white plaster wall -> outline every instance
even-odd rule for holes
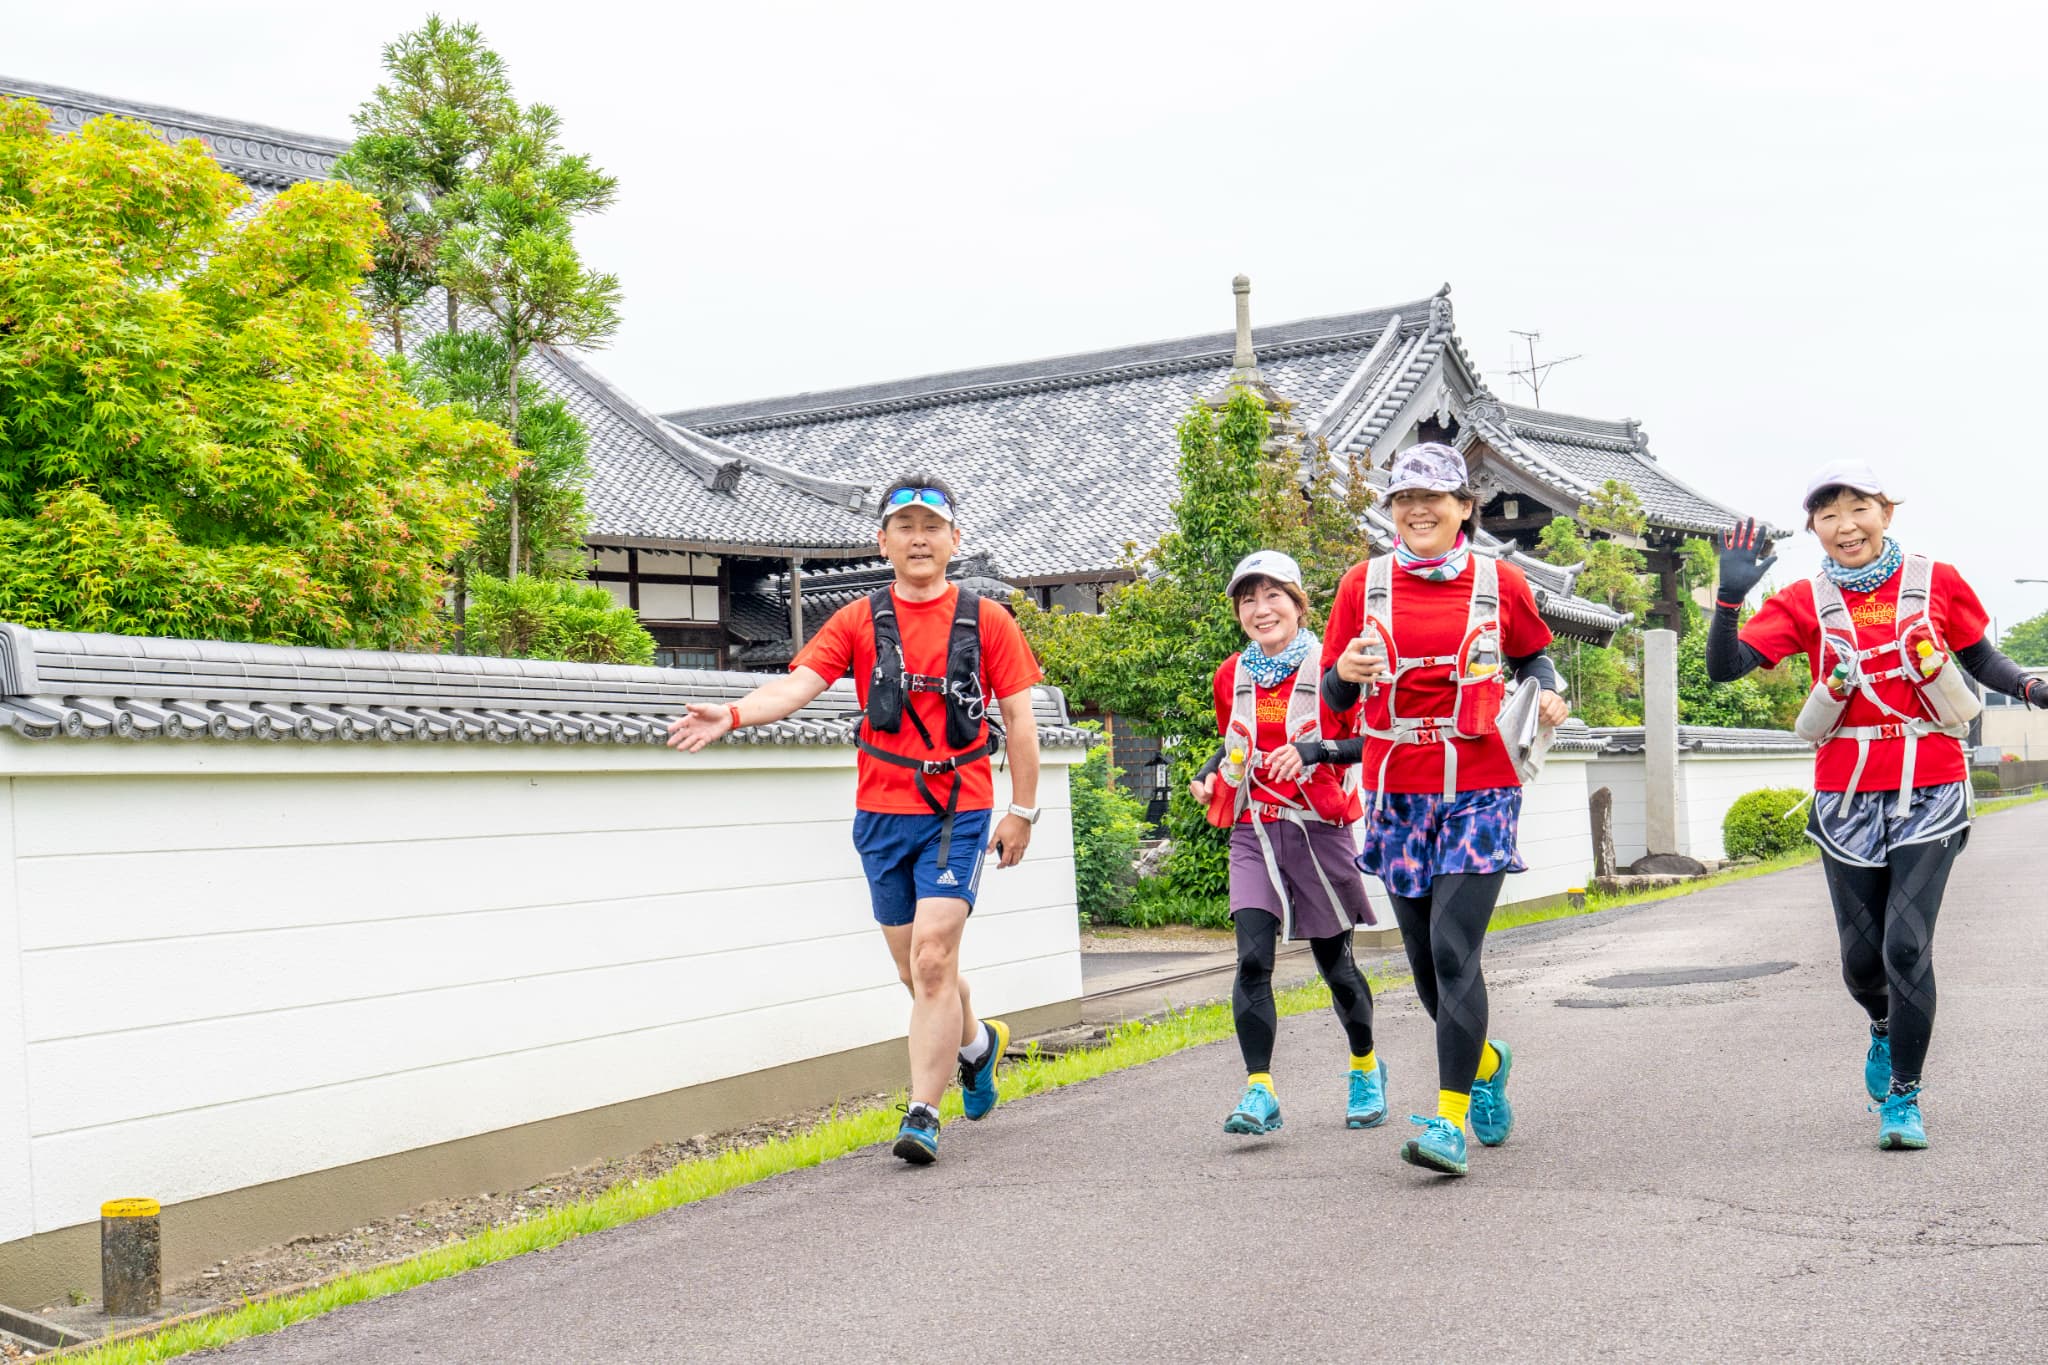
[[[25,1237],[34,1231],[29,1128],[28,1070],[24,1044],[22,975],[14,876],[14,783],[0,777],[0,1242]]]
[[[1704,861],[1726,857],[1721,831],[1727,811],[1740,796],[1764,788],[1811,788],[1813,770],[1813,754],[1804,750],[1768,755],[1685,753],[1680,761],[1678,813],[1681,851]]]
[[[1501,900],[1505,904],[1541,899],[1587,885],[1592,876],[1592,849],[1585,769],[1590,756],[1576,753],[1551,753],[1536,781],[1525,786],[1518,847],[1529,871],[1509,876]]]
[[[131,1194],[181,1201],[901,1037],[908,1013],[850,842],[854,753],[840,748],[721,746],[688,760],[661,750],[601,746],[47,742],[0,738],[12,814],[0,836],[0,1241],[92,1220],[102,1199]],[[1079,751],[1048,751],[1039,800],[1046,810],[1023,866],[987,872],[962,956],[980,1008],[991,1015],[1076,998],[1081,990],[1066,773]]]

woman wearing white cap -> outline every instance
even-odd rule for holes
[[[1237,1033],[1247,1070],[1246,1091],[1224,1124],[1227,1132],[1258,1136],[1282,1127],[1271,1065],[1278,1020],[1271,984],[1279,938],[1307,938],[1350,1046],[1346,1126],[1364,1129],[1385,1122],[1384,1069],[1374,1054],[1371,992],[1351,953],[1352,925],[1375,922],[1353,858],[1349,826],[1359,818],[1358,794],[1343,774],[1358,760],[1358,742],[1321,700],[1317,636],[1305,626],[1308,604],[1297,563],[1285,553],[1267,550],[1248,555],[1236,566],[1227,589],[1249,644],[1217,667],[1211,688],[1223,750],[1191,788],[1216,825],[1230,828],[1229,898],[1240,956],[1233,1000]]]
[[[1514,1118],[1505,1094],[1512,1053],[1487,1035],[1488,1004],[1480,966],[1481,944],[1507,873],[1525,869],[1516,848],[1522,782],[1496,722],[1510,673],[1542,688],[1537,709],[1541,724],[1553,728],[1568,715],[1553,666],[1543,652],[1552,637],[1518,568],[1471,552],[1468,535],[1477,507],[1462,455],[1440,443],[1420,443],[1396,454],[1386,503],[1399,537],[1395,552],[1353,567],[1340,583],[1323,648],[1324,699],[1341,714],[1359,705],[1363,684],[1364,775],[1376,793],[1358,866],[1382,879],[1390,895],[1421,1002],[1436,1024],[1440,1092],[1436,1117],[1413,1117],[1424,1131],[1401,1148],[1404,1161],[1446,1174],[1463,1175],[1467,1168],[1466,1121],[1483,1145],[1497,1146],[1508,1138]]]
[[[1879,1146],[1915,1150],[1928,1145],[1918,1098],[1936,1008],[1931,942],[1950,867],[1968,839],[1971,802],[1961,738],[1979,706],[1957,667],[1986,687],[2043,707],[2048,691],[1986,641],[1987,612],[1954,567],[1904,552],[1888,533],[1897,503],[1869,465],[1839,460],[1810,479],[1803,506],[1825,556],[1822,573],[1776,592],[1738,629],[1741,602],[1776,560],[1754,520],[1736,525],[1722,540],[1717,598],[1708,641],[1709,678],[1726,683],[1805,651],[1815,684],[1795,729],[1817,745],[1815,794],[1806,831],[1819,846],[1838,928],[1845,983],[1871,1020],[1863,1080],[1880,1113]]]

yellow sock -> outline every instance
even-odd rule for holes
[[[1277,1091],[1271,1073],[1249,1073],[1247,1085],[1262,1085],[1277,1097]]]
[[[1481,1081],[1490,1080],[1497,1073],[1501,1060],[1499,1052],[1490,1041],[1484,1047],[1477,1071],[1477,1079]]]
[[[1376,1068],[1376,1049],[1361,1056],[1355,1055],[1351,1056],[1351,1069],[1369,1073]]]
[[[1470,1093],[1462,1093],[1445,1090],[1439,1090],[1439,1117],[1449,1120],[1462,1129],[1465,1124],[1470,1105]]]

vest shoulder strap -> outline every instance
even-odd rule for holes
[[[1899,634],[1903,635],[1909,622],[1929,614],[1933,560],[1925,555],[1911,554],[1904,557],[1896,619]]]
[[[1473,573],[1472,593],[1468,614],[1467,631],[1498,621],[1500,613],[1499,570],[1498,562],[1491,557],[1470,552],[1470,562]]]
[[[1857,639],[1854,624],[1838,586],[1823,571],[1814,575],[1811,584],[1817,618],[1824,635],[1830,632],[1846,637],[1853,647]]]
[[[1393,555],[1391,551],[1374,557],[1368,561],[1365,588],[1365,611],[1367,615],[1378,616],[1385,622],[1389,612],[1392,584]]]

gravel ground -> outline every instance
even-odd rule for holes
[[[717,1134],[704,1134],[551,1176],[522,1189],[434,1201],[402,1214],[329,1235],[302,1237],[219,1262],[194,1277],[165,1284],[165,1299],[177,1302],[179,1313],[230,1305],[401,1259],[600,1194],[616,1186],[654,1178],[680,1163],[790,1135],[831,1116],[833,1107],[822,1108]],[[97,1300],[87,1305],[53,1304],[36,1311],[63,1321],[98,1312]],[[851,1097],[836,1107],[842,1111],[881,1104],[886,1094]],[[0,1361],[30,1358],[18,1349],[0,1342]]]

